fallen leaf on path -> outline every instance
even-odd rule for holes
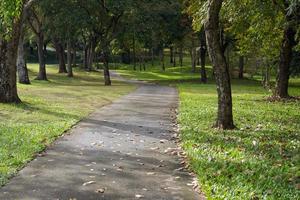
[[[153,172],[148,172],[147,175],[155,175],[155,173]]]
[[[99,193],[104,193],[106,189],[107,188],[101,188],[99,189],[98,189],[94,192]]]
[[[90,184],[95,184],[97,182],[93,181],[90,181],[83,183],[83,186],[92,185]]]
[[[136,194],[135,197],[139,199],[142,198],[144,198],[144,195]]]

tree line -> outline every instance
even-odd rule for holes
[[[274,97],[279,99],[290,98],[288,93],[289,79],[292,71],[299,71],[299,48],[300,0],[268,0],[264,1],[254,0],[172,0],[125,0],[119,1],[111,0],[3,0],[0,3],[0,102],[9,103],[17,103],[21,102],[17,92],[17,76],[21,84],[30,84],[28,73],[26,55],[24,44],[37,49],[39,65],[39,71],[36,80],[47,81],[46,56],[47,46],[52,46],[55,50],[58,61],[58,73],[66,73],[68,77],[73,77],[73,67],[77,66],[77,54],[82,57],[80,66],[85,70],[92,71],[97,63],[103,63],[104,85],[111,85],[109,62],[114,62],[114,55],[119,55],[121,63],[132,64],[134,70],[146,70],[146,63],[153,65],[155,61],[159,60],[162,72],[166,67],[165,48],[169,49],[170,63],[174,66],[183,66],[183,58],[186,53],[190,55],[191,65],[191,71],[196,73],[196,66],[200,65],[200,79],[202,83],[206,83],[208,78],[206,67],[206,58],[208,53],[213,67],[213,76],[216,81],[218,96],[218,111],[216,127],[223,129],[234,129],[232,105],[231,79],[229,66],[231,57],[230,51],[238,55],[239,69],[238,78],[244,78],[244,66],[247,58],[253,58],[263,63],[264,69],[264,85],[269,87],[270,81],[270,67],[278,68]]]

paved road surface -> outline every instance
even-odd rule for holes
[[[181,166],[179,157],[164,152],[169,148],[176,148],[175,143],[172,139],[172,108],[177,105],[178,95],[174,88],[169,87],[143,84],[136,91],[118,100],[112,104],[98,110],[71,130],[66,136],[59,139],[46,151],[45,155],[35,159],[4,187],[0,189],[0,200],[52,200],[56,199],[63,200],[119,200],[136,199],[159,200],[194,200],[200,198],[190,185],[192,179],[187,172],[180,170]]]

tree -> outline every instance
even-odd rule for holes
[[[40,8],[41,7],[35,6],[30,9],[30,12],[28,18],[28,22],[32,30],[36,37],[37,46],[38,48],[39,68],[39,72],[37,78],[36,76],[36,80],[47,80],[46,67],[45,59],[44,44],[45,35],[44,30],[44,19],[45,17]]]
[[[218,98],[218,112],[216,126],[221,129],[232,129],[235,127],[233,122],[232,105],[231,83],[230,78],[228,66],[226,62],[222,45],[220,42],[220,36],[219,17],[222,6],[223,0],[209,0],[208,10],[207,18],[204,26],[206,35],[208,51],[213,64],[217,86]]]
[[[0,2],[0,37],[0,103],[19,103],[20,101],[17,91],[16,78],[16,70],[17,52],[19,41],[21,26],[22,26],[20,16],[21,16],[24,5],[25,2],[17,1],[11,1],[5,0]]]

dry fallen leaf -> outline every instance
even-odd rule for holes
[[[90,184],[95,184],[97,182],[93,181],[90,181],[83,183],[83,186],[92,185]]]
[[[147,175],[155,175],[155,173],[153,172],[148,172]]]
[[[101,188],[99,189],[98,189],[94,192],[99,193],[104,193],[106,189],[107,188]]]
[[[144,198],[144,195],[136,194],[135,197],[139,199],[142,198]]]

